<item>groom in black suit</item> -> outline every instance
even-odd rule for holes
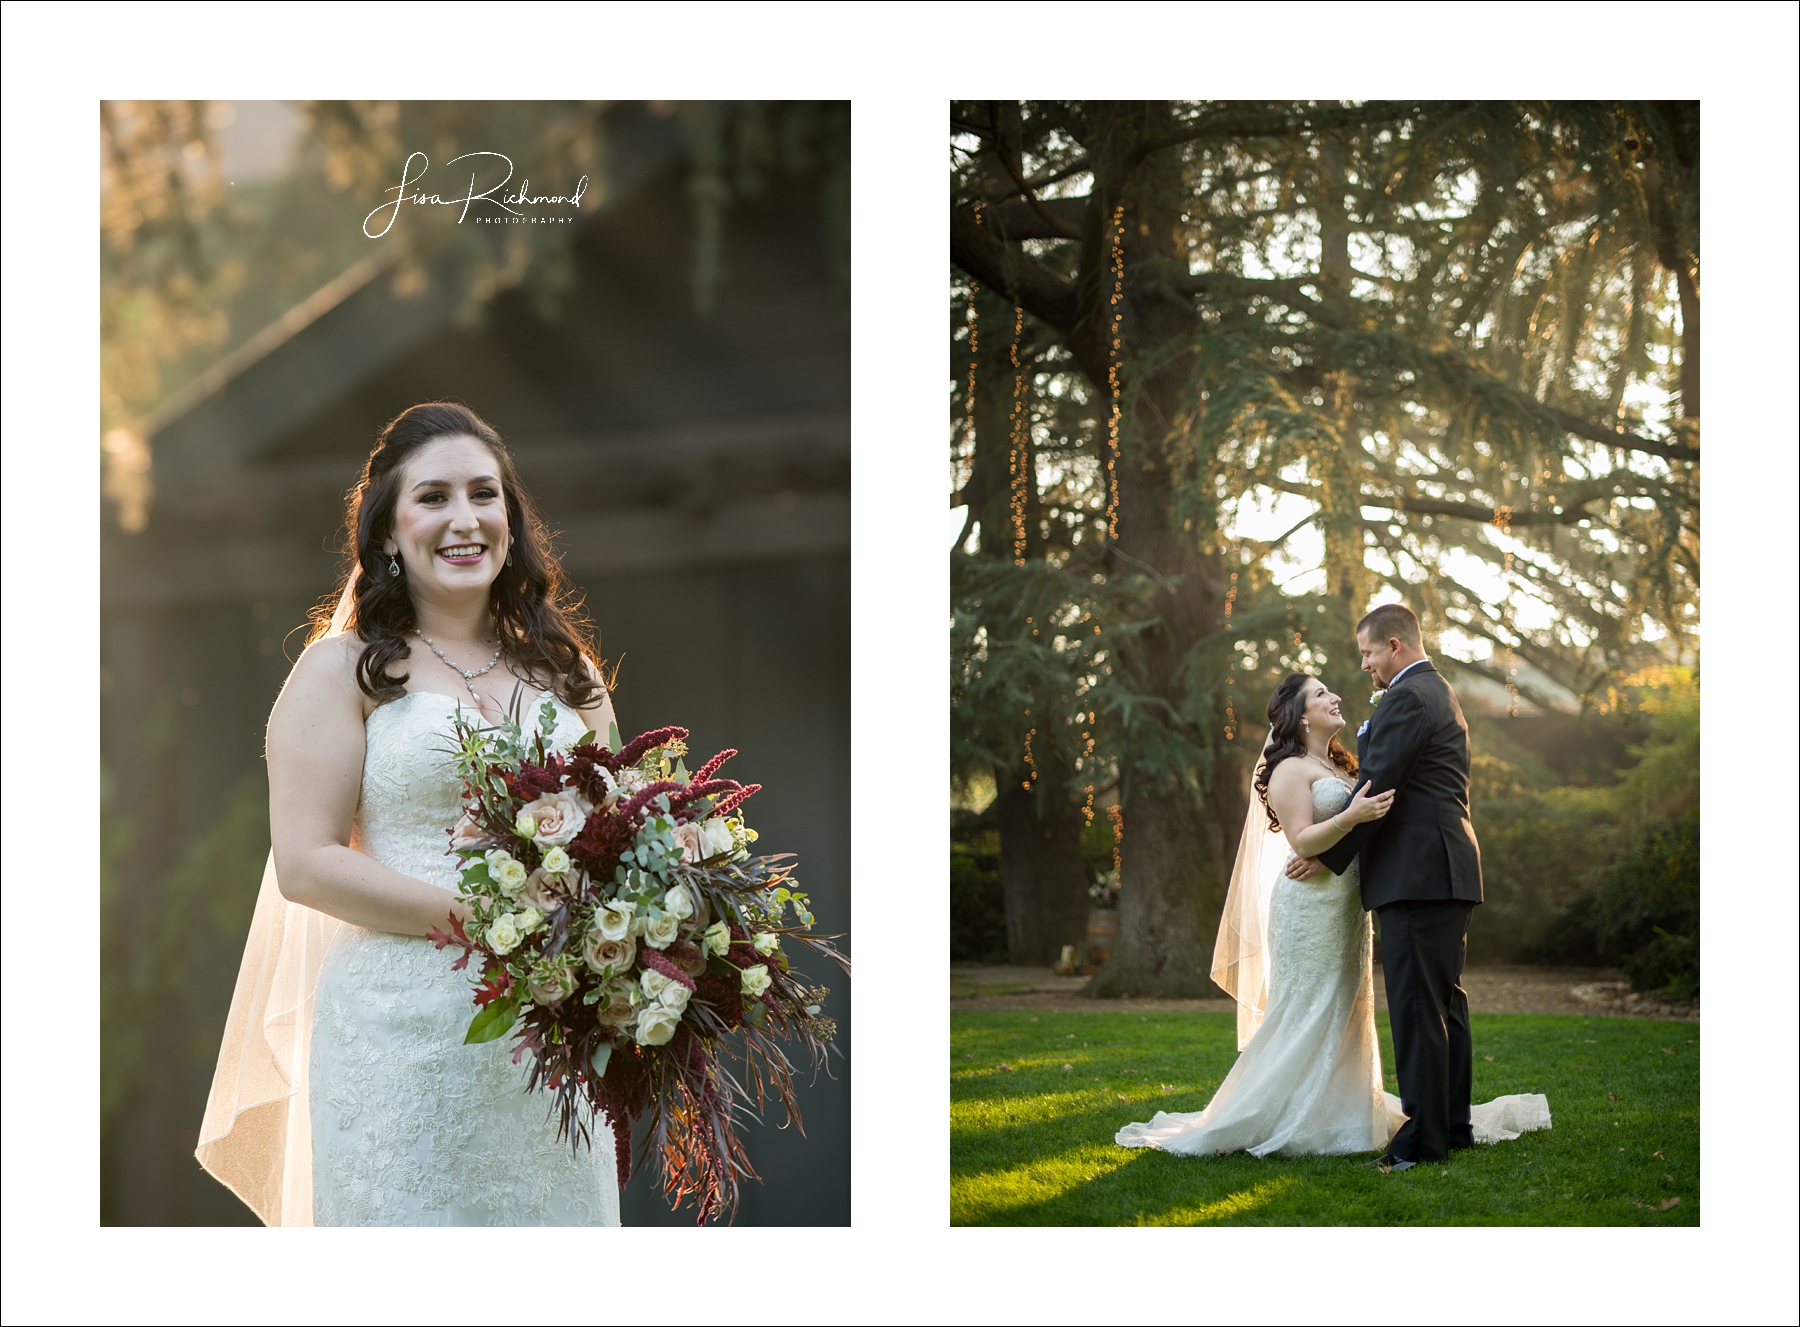
[[[1363,668],[1383,691],[1359,744],[1361,776],[1371,784],[1370,795],[1396,790],[1392,811],[1382,819],[1362,823],[1320,855],[1321,862],[1340,875],[1359,854],[1362,905],[1379,915],[1387,996],[1402,1106],[1408,1117],[1378,1164],[1390,1170],[1447,1158],[1450,1149],[1470,1147],[1471,1046],[1466,993],[1459,985],[1472,909],[1483,900],[1479,851],[1469,813],[1470,748],[1468,730],[1454,692],[1422,651],[1418,618],[1402,604],[1375,608],[1357,626]]]

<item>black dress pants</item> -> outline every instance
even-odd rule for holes
[[[1450,1149],[1472,1146],[1470,1103],[1472,1054],[1466,994],[1459,985],[1466,951],[1466,935],[1474,904],[1462,900],[1396,902],[1379,908],[1383,964],[1401,1102],[1408,1119],[1390,1143],[1389,1154],[1399,1159],[1423,1162],[1445,1160]]]

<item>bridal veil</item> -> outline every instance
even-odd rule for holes
[[[1269,907],[1276,879],[1287,859],[1285,835],[1270,829],[1267,815],[1253,783],[1212,961],[1211,978],[1237,1001],[1238,1050],[1242,1051],[1262,1022],[1267,1008],[1270,957],[1268,943]],[[1256,765],[1260,768],[1270,743],[1267,737]]]
[[[325,956],[344,922],[287,900],[280,893],[272,851],[264,870],[196,1150],[201,1165],[240,1198],[269,1226],[312,1226],[312,1151],[307,1077],[314,998]],[[329,635],[346,631],[353,601],[354,576],[347,581],[333,615]]]

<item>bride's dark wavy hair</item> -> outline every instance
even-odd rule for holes
[[[1271,732],[1269,744],[1253,778],[1253,783],[1264,805],[1271,831],[1280,831],[1280,823],[1268,797],[1269,778],[1282,761],[1291,757],[1305,757],[1307,753],[1301,725],[1306,706],[1306,691],[1317,679],[1303,673],[1293,673],[1284,678],[1271,697],[1267,711]],[[1341,746],[1334,734],[1328,746],[1327,759],[1353,777],[1360,768],[1357,759]]]
[[[537,508],[520,483],[513,460],[496,431],[467,407],[446,401],[414,405],[385,426],[346,502],[345,568],[335,595],[315,608],[308,645],[326,634],[344,586],[354,578],[354,600],[346,628],[366,643],[355,670],[360,689],[379,703],[403,696],[408,674],[391,674],[388,668],[411,653],[407,637],[416,627],[416,613],[405,575],[391,576],[381,545],[391,535],[404,465],[418,450],[441,438],[467,436],[479,442],[493,456],[507,513],[511,559],[490,586],[490,602],[504,657],[516,669],[579,710],[597,703],[608,690],[588,661],[599,659],[589,628],[570,589]]]

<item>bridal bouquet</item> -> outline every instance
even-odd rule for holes
[[[514,1061],[532,1055],[529,1089],[554,1092],[562,1135],[580,1147],[601,1110],[614,1128],[620,1187],[631,1177],[631,1123],[647,1112],[653,1124],[644,1147],[660,1155],[665,1193],[676,1208],[691,1193],[702,1221],[735,1208],[740,1178],[757,1179],[735,1130],[740,1115],[774,1097],[799,1124],[786,1043],[804,1044],[816,1072],[834,1048],[835,1023],[820,1011],[826,992],[790,968],[787,946],[849,964],[825,939],[805,934],[814,921],[806,896],[793,890],[793,854],[751,855],[757,836],[737,810],[759,788],[716,776],[733,751],[723,751],[690,774],[685,767],[687,729],[665,726],[621,746],[615,726],[604,746],[590,733],[565,756],[544,747],[555,713],[546,702],[537,732],[527,738],[515,719],[487,728],[459,712],[456,759],[464,787],[463,817],[451,831],[450,851],[461,860],[460,894],[472,917],[430,934],[440,949],[457,946],[476,986],[467,1042],[488,1042],[515,1033]]]

